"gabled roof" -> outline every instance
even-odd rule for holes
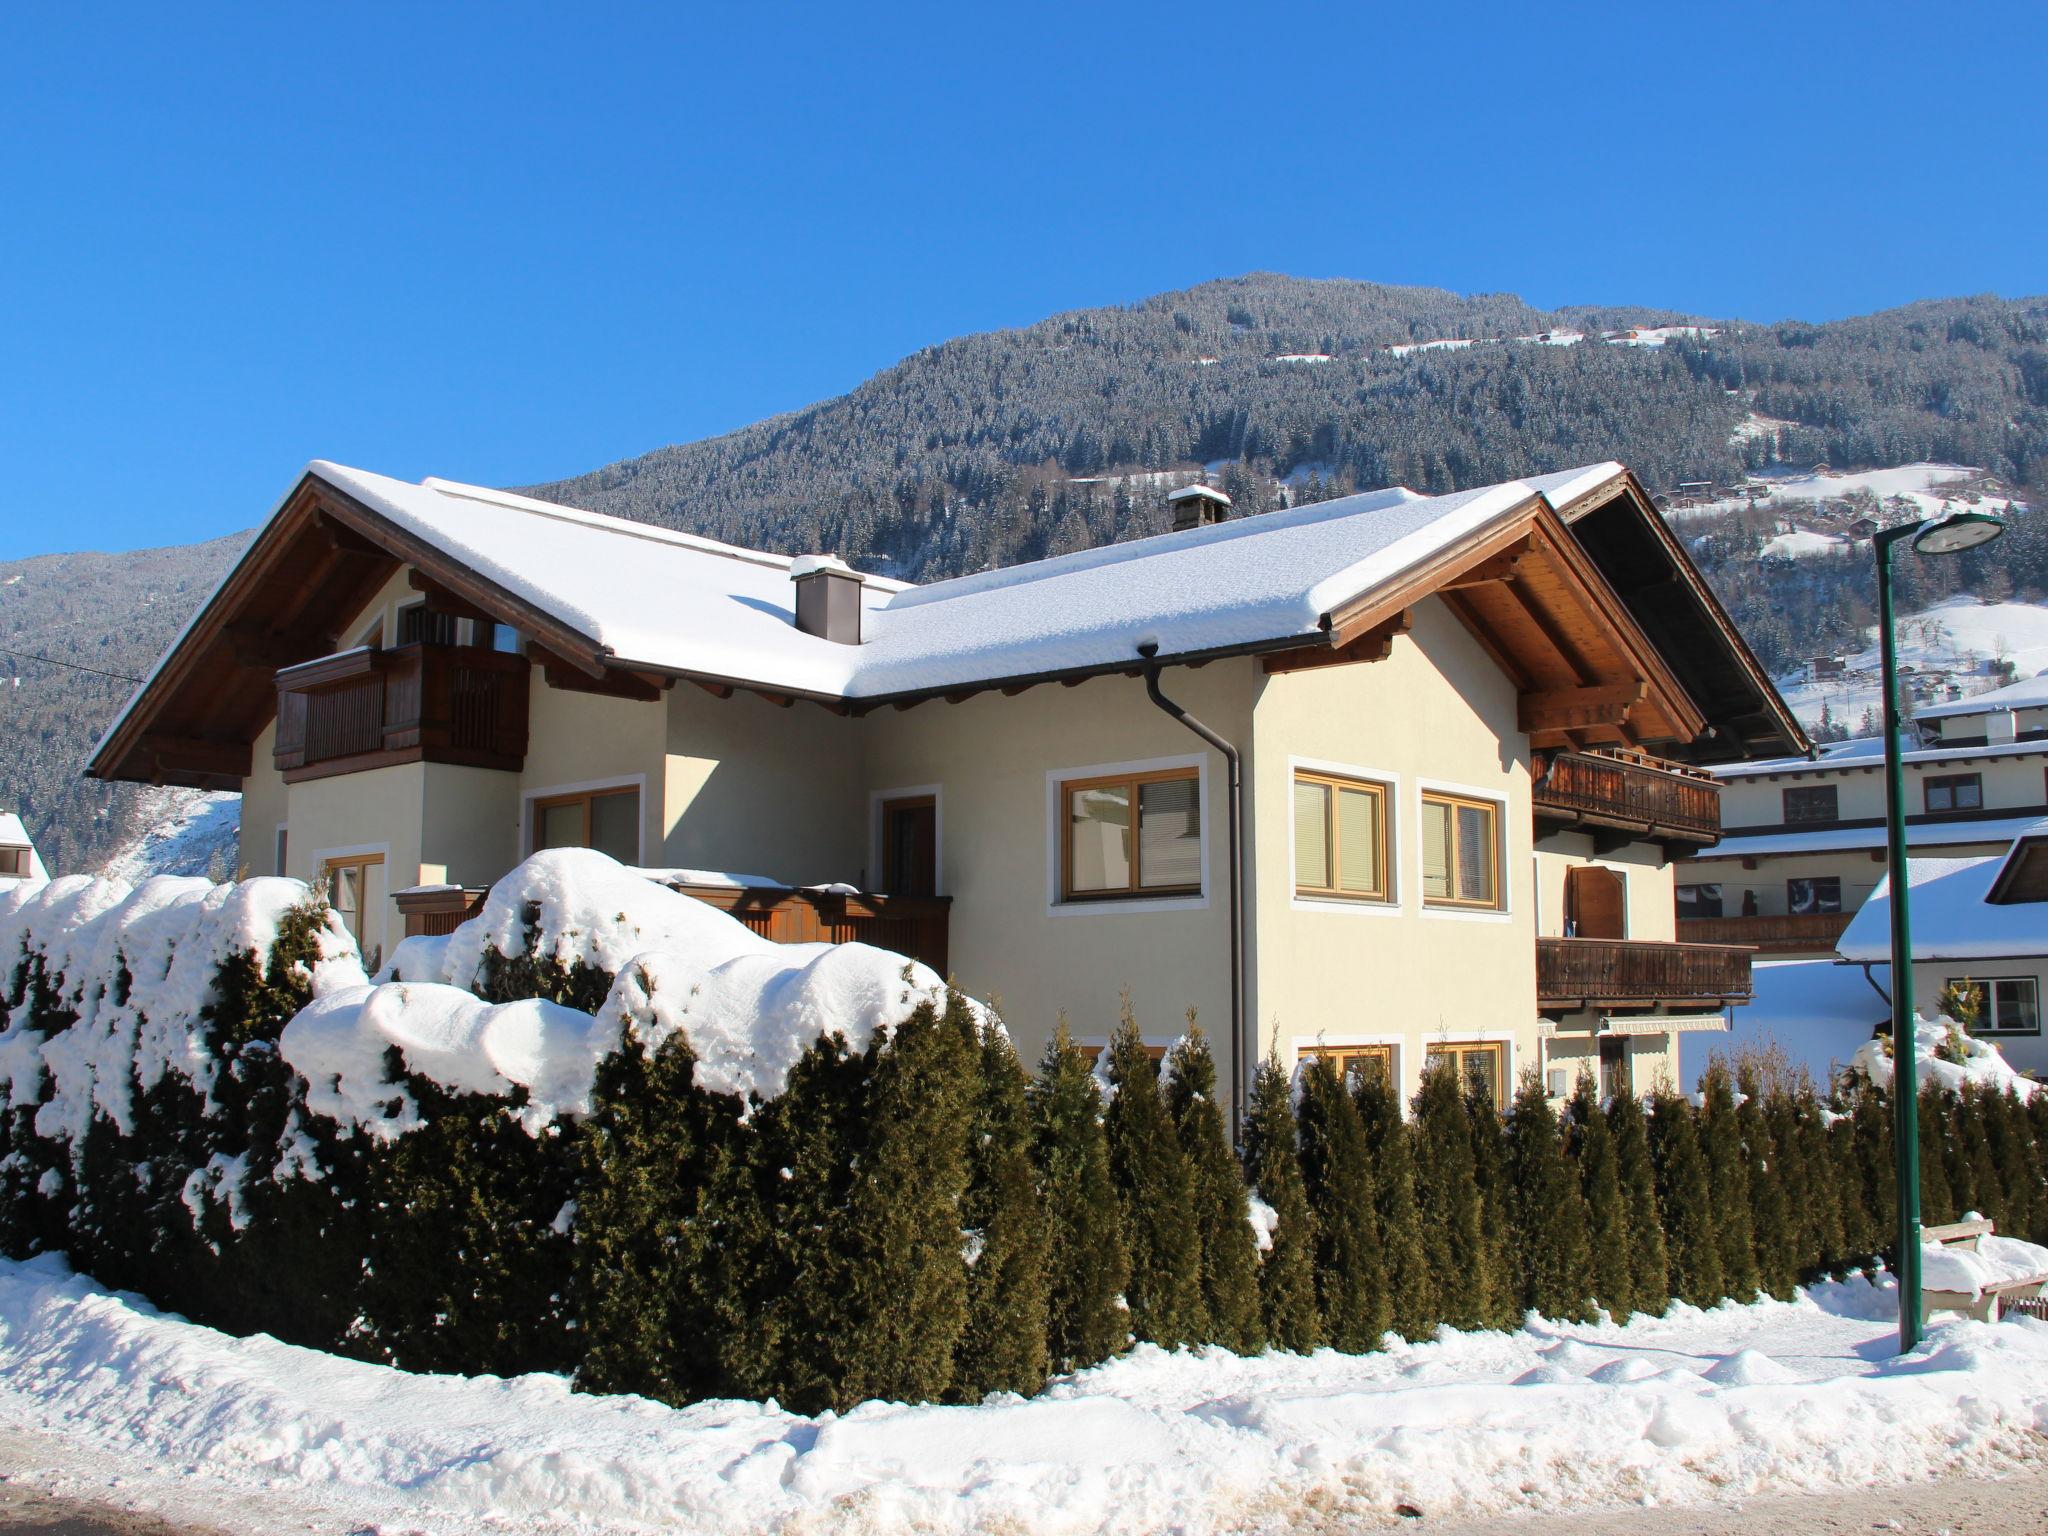
[[[1917,858],[1908,860],[1913,956],[1916,960],[2005,960],[2048,956],[2048,908],[2039,902],[2000,903],[1991,897],[2016,855],[2048,830],[2043,822],[2004,855],[1957,859]],[[1857,912],[1836,945],[1838,955],[1849,961],[1876,963],[1890,960],[1890,880],[1885,878]]]
[[[29,834],[19,816],[11,812],[0,812],[0,849],[26,849],[28,853],[28,873],[24,876],[0,874],[0,889],[11,889],[23,883],[39,883],[47,879],[47,872]]]
[[[1947,703],[1919,706],[1915,711],[1915,719],[1934,719],[1992,713],[2005,710],[2048,707],[2048,672],[2035,677],[2019,680],[1999,688]]]
[[[1722,616],[1660,646],[1561,522],[1546,490],[1578,505],[1629,493],[1634,481],[1614,463],[1430,498],[1396,487],[920,586],[864,577],[864,644],[842,645],[795,629],[791,558],[438,478],[416,484],[315,460],[102,742],[89,771],[101,777],[159,777],[213,787],[246,771],[247,741],[268,717],[274,668],[323,654],[397,564],[411,564],[430,597],[516,625],[561,663],[594,676],[681,677],[855,708],[1133,668],[1148,641],[1162,662],[1346,644],[1386,613],[1492,557],[1548,594],[1547,603],[1489,616],[1481,593],[1455,593],[1456,612],[1497,653],[1516,626],[1546,635],[1565,661],[1561,674],[1522,679],[1523,686],[1612,714],[1643,702],[1638,725],[1650,738],[1685,743],[1721,726],[1709,756],[1740,750],[1742,737],[1693,703],[1682,675],[1700,664],[1685,651],[1735,647],[1725,666],[1738,672],[1748,654]],[[1597,610],[1584,656],[1556,621]],[[1604,700],[1617,676],[1640,684],[1627,706]],[[1792,723],[1780,749],[1805,745]],[[1638,514],[1663,527],[1644,496]],[[1585,709],[1542,718],[1578,720]]]

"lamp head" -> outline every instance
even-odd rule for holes
[[[1951,554],[1980,546],[1997,538],[2006,530],[2002,519],[1981,512],[1959,511],[1942,516],[1925,524],[1912,538],[1913,549],[1922,554]]]

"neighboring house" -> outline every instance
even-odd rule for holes
[[[12,812],[0,812],[0,893],[26,883],[41,883],[47,880],[48,874],[20,817]]]
[[[2048,988],[2048,821],[2033,826],[1996,857],[1911,858],[1908,869],[1915,1011],[1932,1019],[1943,1012],[1943,992],[1951,986],[1969,991],[1978,1005],[1973,1035],[1996,1042],[2013,1067],[2037,1075],[2048,1069],[2048,1047],[2043,1041],[2041,1011],[2044,988]],[[1864,904],[1837,945],[1844,963],[1874,968],[1877,981],[1889,989],[1891,901],[1888,880]]]
[[[918,587],[447,481],[412,484],[316,461],[103,738],[89,773],[241,791],[246,869],[321,883],[371,954],[456,921],[473,895],[536,847],[586,843],[726,906],[773,937],[867,938],[927,959],[1000,1007],[1030,1057],[1063,1013],[1081,1041],[1105,1039],[1127,987],[1148,1037],[1168,1041],[1198,1009],[1234,1096],[1256,1057],[1321,1049],[1388,1070],[1410,1092],[1430,1056],[1448,1055],[1506,1096],[1520,1070],[1600,1066],[1611,1087],[1671,1077],[1676,1032],[1717,1026],[1749,990],[1747,953],[1674,942],[1671,858],[1718,835],[1718,787],[1692,763],[1805,750],[1805,737],[1633,476],[1613,464],[1430,499],[1399,489],[1328,501]],[[724,869],[853,888],[807,892],[691,873]]]
[[[1722,786],[1724,835],[1719,844],[1681,862],[1676,875],[1680,936],[1703,942],[1751,943],[1771,957],[1829,957],[1846,926],[1885,876],[1885,760],[1881,739],[1867,738],[1823,746],[1817,756],[1727,764],[1713,769]],[[2014,740],[2009,730],[1997,744],[1983,745],[1981,728],[1975,745],[1930,744],[1904,753],[1908,848],[1915,857],[1982,857],[2004,853],[2011,840],[2048,812],[2048,740]]]
[[[1929,745],[1954,746],[1998,745],[2031,741],[2048,741],[2048,673],[1948,703],[1924,706],[1915,711],[1915,721],[1932,736]]]

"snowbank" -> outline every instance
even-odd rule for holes
[[[1988,1287],[2008,1282],[2039,1279],[2048,1275],[2048,1248],[2013,1238],[1991,1235],[1979,1238],[1974,1249],[1930,1243],[1922,1246],[1922,1284],[1924,1289],[1954,1292],[1976,1298]]]
[[[1917,1078],[1922,1089],[1931,1083],[1958,1092],[1967,1084],[2003,1090],[2029,1100],[2041,1085],[2016,1073],[1993,1043],[1971,1037],[1946,1015],[1931,1021],[1916,1012],[1914,1032]],[[1895,1074],[1889,1038],[1869,1040],[1857,1050],[1850,1065],[1880,1088],[1890,1088]],[[1960,1061],[1944,1059],[1938,1052],[1962,1056]]]
[[[1378,1526],[1405,1503],[1432,1519],[1615,1503],[1674,1504],[1776,1491],[1846,1489],[1958,1471],[1993,1472],[2032,1452],[2048,1405],[2048,1325],[1944,1323],[1914,1356],[1892,1359],[1892,1299],[1866,1281],[1820,1287],[1804,1298],[1608,1324],[1455,1335],[1366,1356],[1139,1351],[1024,1400],[1004,1396],[977,1408],[867,1403],[843,1415],[798,1416],[768,1405],[713,1401],[674,1411],[637,1398],[577,1396],[562,1379],[420,1376],[194,1326],[41,1261],[0,1265],[0,1421],[49,1435],[57,1458],[116,1458],[127,1496],[176,1513],[209,1494],[236,1500],[238,1530],[426,1527],[450,1536],[496,1531],[876,1531],[1186,1532]]]

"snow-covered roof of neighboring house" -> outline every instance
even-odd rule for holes
[[[22,881],[39,882],[47,880],[48,873],[23,822],[17,814],[10,812],[0,812],[0,849],[13,849],[26,848],[28,852],[28,872],[26,876],[16,876],[0,870],[0,883],[11,888]]]
[[[1914,959],[1953,960],[2048,956],[2048,902],[1996,904],[1987,899],[2006,866],[2011,853],[1973,858],[1914,858],[1907,860]],[[1842,958],[1863,963],[1890,958],[1890,882],[1887,876],[1857,912],[1835,947]],[[2034,831],[2048,830],[2048,823],[2036,822]]]
[[[1815,759],[1795,756],[1713,765],[1710,771],[1725,781],[1772,775],[1819,775],[1830,771],[1882,768],[1883,746],[1880,736],[1827,744]],[[2048,754],[2048,740],[2030,740],[1975,746],[1952,745],[1915,748],[1902,754],[1902,762],[1907,766],[1939,764],[1990,757]]]
[[[1914,713],[1917,719],[1936,719],[1990,713],[2006,710],[2048,707],[2048,671],[2038,675],[1956,701],[1919,707]]]
[[[1738,832],[1724,835],[1720,842],[1688,858],[1691,863],[1790,854],[1859,850],[1884,847],[1888,838],[1884,824],[1858,827],[1819,827],[1809,830],[1744,835]],[[2039,817],[2029,816],[1908,824],[1907,835],[1908,847],[1956,847],[1983,844],[2004,844],[2036,827]]]

